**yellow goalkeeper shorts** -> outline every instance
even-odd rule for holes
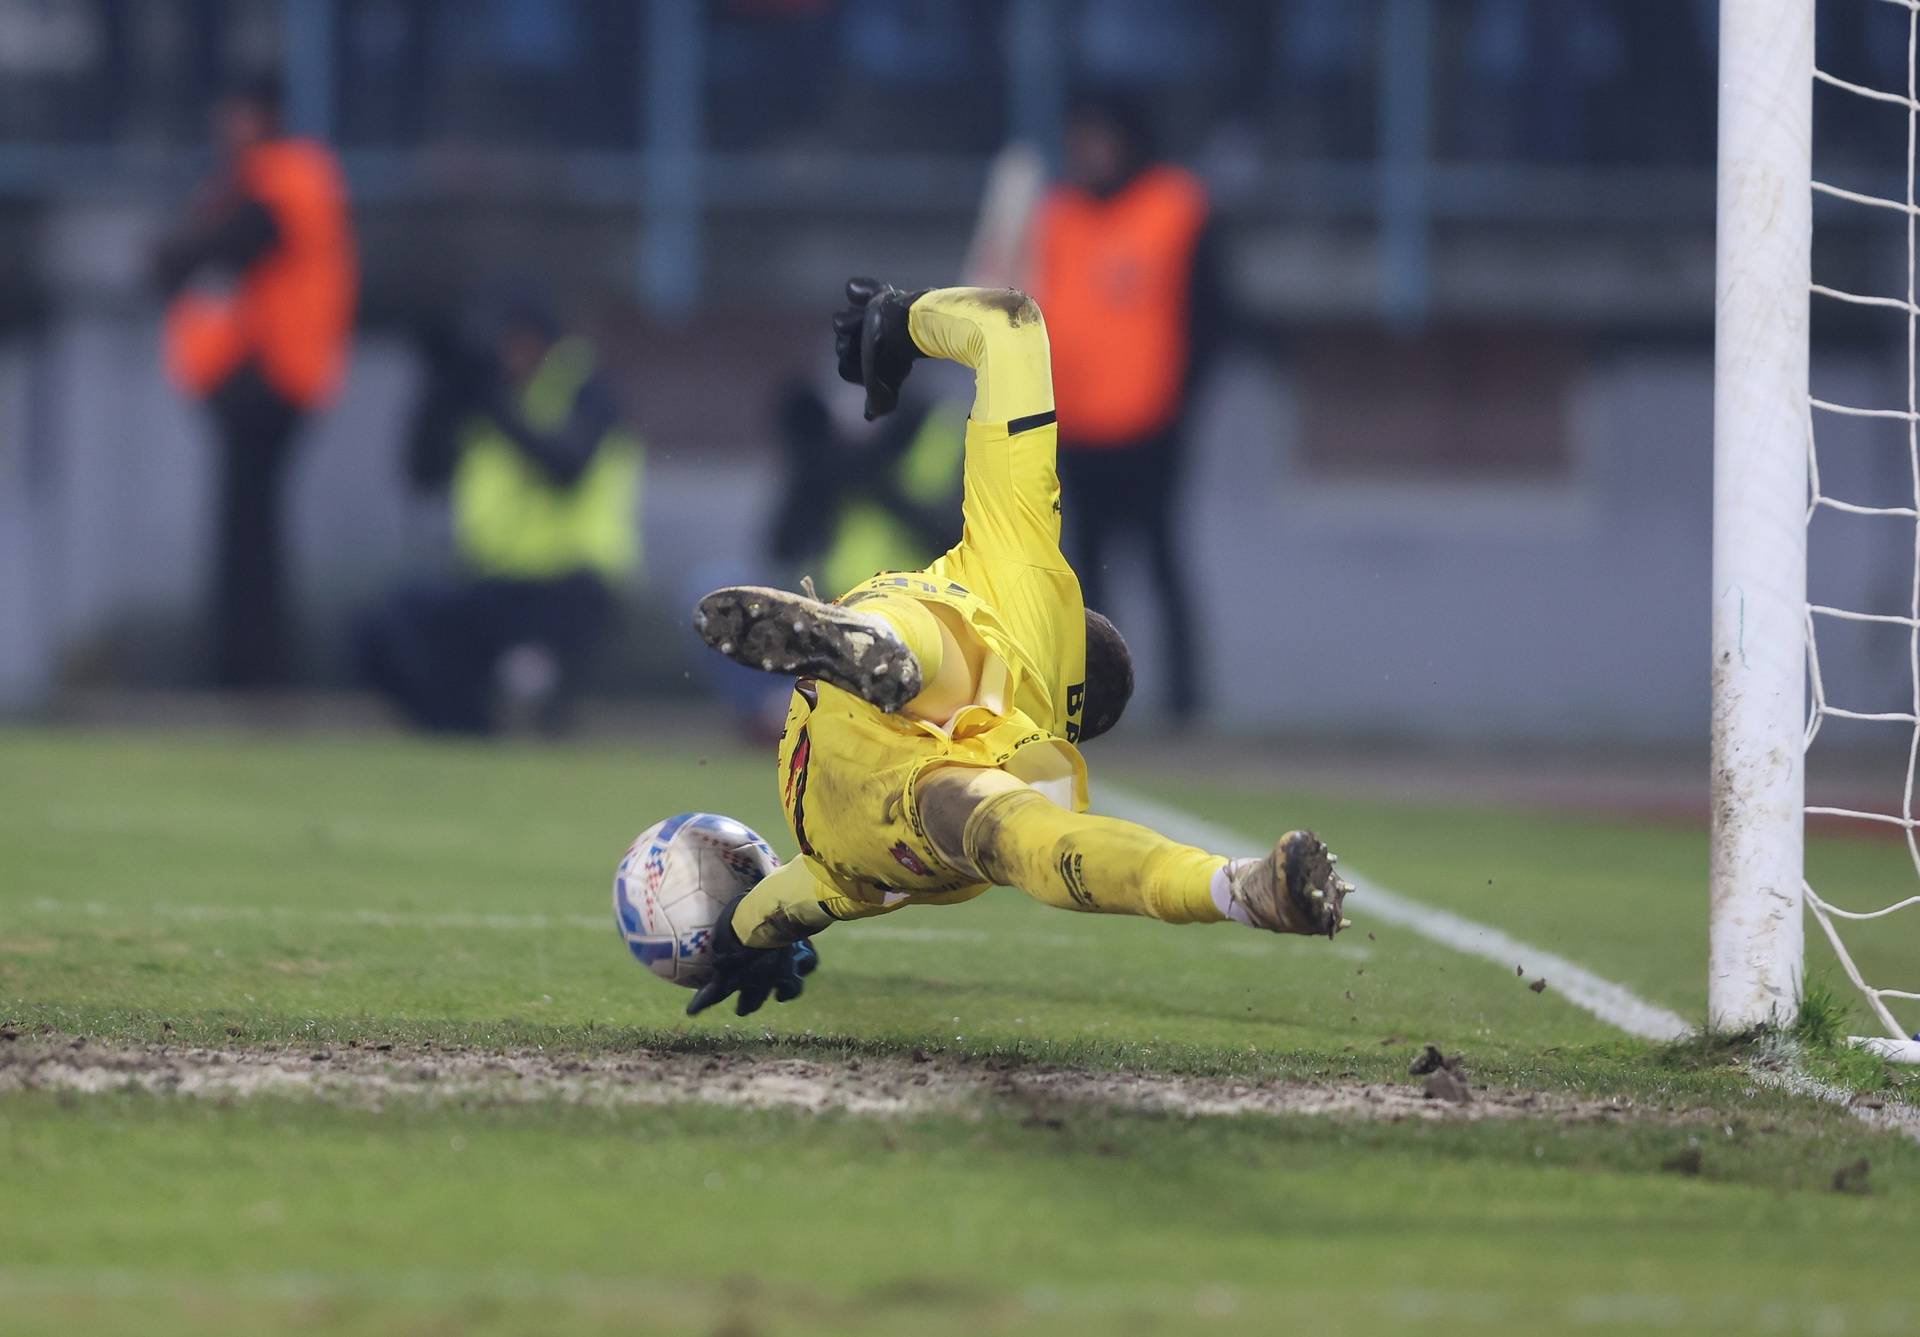
[[[984,717],[954,736],[902,716],[884,714],[858,698],[826,684],[803,679],[793,693],[778,755],[780,797],[793,836],[816,876],[855,901],[886,907],[906,902],[948,903],[980,894],[987,886],[943,863],[927,838],[917,800],[917,782],[928,769],[945,764],[1007,769],[1017,774],[1025,767],[1064,770],[1071,778],[1076,807],[1084,807],[1085,769],[1077,750],[1018,711]]]

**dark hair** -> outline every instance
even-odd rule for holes
[[[1108,732],[1120,721],[1134,690],[1134,673],[1130,652],[1124,639],[1110,619],[1088,608],[1085,613],[1086,625],[1086,685],[1080,739],[1086,741]]]
[[[243,104],[260,112],[277,126],[283,119],[285,96],[284,82],[277,73],[263,71],[245,75],[231,84],[225,91],[226,100]]]
[[[1108,127],[1120,138],[1134,164],[1149,162],[1159,152],[1152,117],[1139,99],[1115,91],[1100,89],[1086,91],[1076,95],[1068,107],[1068,123],[1091,122]]]

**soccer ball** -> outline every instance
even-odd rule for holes
[[[710,976],[709,948],[712,929],[725,905],[777,868],[780,862],[760,835],[734,819],[710,813],[683,813],[650,826],[635,839],[621,860],[613,881],[613,908],[616,925],[634,958],[657,976],[689,988],[699,988]]]

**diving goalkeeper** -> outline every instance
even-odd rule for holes
[[[714,927],[714,974],[688,1004],[694,1014],[736,993],[739,1015],[797,996],[816,959],[809,938],[837,921],[877,916],[911,904],[954,905],[1003,883],[1060,909],[1141,915],[1175,924],[1230,920],[1267,931],[1331,937],[1346,925],[1341,905],[1350,888],[1334,871],[1335,859],[1310,831],[1289,832],[1266,857],[1233,859],[1176,842],[1142,826],[1088,813],[1087,771],[1077,745],[1115,727],[1131,695],[1134,677],[1127,645],[1107,618],[1083,606],[1079,581],[1060,550],[1060,500],[1048,337],[1036,302],[1014,289],[949,288],[910,293],[856,278],[833,322],[841,377],[866,389],[868,419],[890,412],[916,359],[944,357],[974,369],[976,394],[966,429],[962,540],[922,572],[879,574],[833,602],[758,586],[721,588],[700,601],[694,623],[708,646],[749,667],[797,678],[779,751],[778,779],[784,810],[801,854],[736,899]]]

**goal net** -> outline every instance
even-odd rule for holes
[[[1920,942],[1920,820],[1914,807],[1920,731],[1920,309],[1916,299],[1916,137],[1920,132],[1920,0],[1722,0],[1715,397],[1712,900],[1709,964],[1709,1024],[1726,1029],[1794,1017],[1804,992],[1805,921],[1811,918],[1878,1031],[1855,1039],[1890,1057],[1920,1062],[1920,954],[1875,950],[1874,938]],[[1807,864],[1804,835],[1810,820],[1903,842],[1916,877],[1891,895],[1883,878],[1848,877],[1863,861]],[[1813,328],[1851,324],[1863,346],[1898,350],[1896,376],[1815,376]],[[1843,802],[1807,803],[1806,764],[1823,746],[1882,765]],[[1859,132],[1885,161],[1830,150],[1828,126]],[[1816,3],[1826,9],[1821,35],[1846,34],[1847,50],[1816,50]],[[1821,571],[1820,564],[1837,553],[1868,554],[1848,571]],[[1827,229],[1846,230],[1848,246],[1814,248]],[[1830,533],[1834,526],[1881,526],[1870,535]]]

